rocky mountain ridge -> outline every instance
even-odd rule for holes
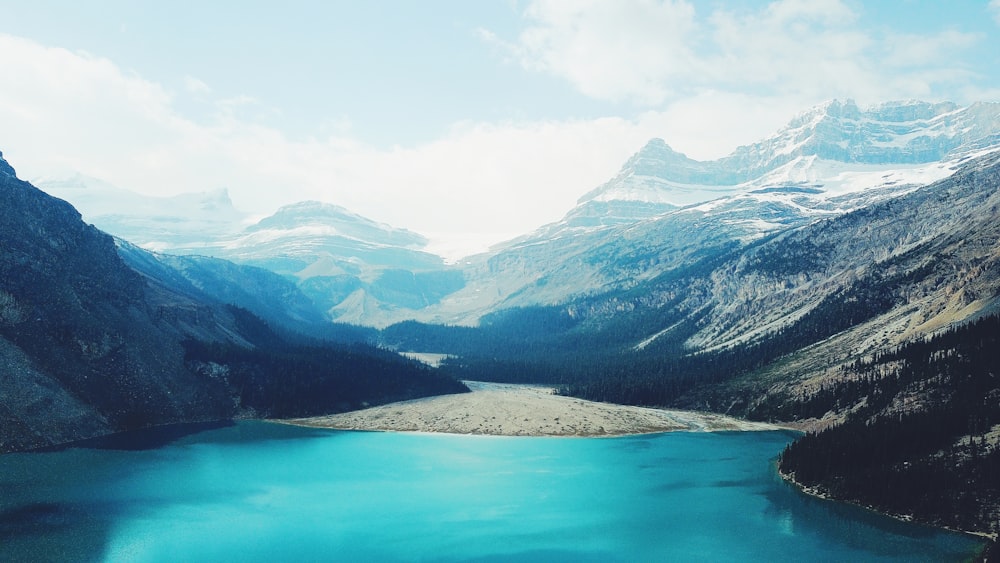
[[[894,102],[863,109],[851,101],[834,101],[807,110],[774,134],[714,161],[697,161],[673,150],[661,139],[653,139],[624,164],[617,176],[583,196],[563,219],[450,267],[425,250],[422,236],[379,224],[332,205],[305,202],[284,208],[271,216],[238,232],[171,249],[168,253],[201,254],[266,268],[290,278],[333,320],[379,327],[406,320],[475,326],[483,316],[507,308],[564,303],[579,297],[628,286],[678,266],[705,249],[733,243],[743,245],[774,234],[905,194],[950,175],[964,160],[997,146],[1000,139],[1000,103],[977,103],[963,108],[952,103]]]
[[[776,233],[903,195],[951,175],[964,161],[1000,147],[1000,103],[979,103],[963,108],[950,103],[896,102],[862,110],[853,103],[832,101],[805,112],[775,134],[759,142],[736,149],[729,157],[707,162],[693,161],[656,138],[625,163],[615,178],[582,197],[579,204],[561,220],[505,244],[489,254],[467,259],[465,287],[412,316],[421,321],[474,324],[485,314],[505,308],[564,303],[578,297],[624,287],[686,263],[691,256],[709,249],[734,243],[744,245]]]
[[[964,163],[952,176],[926,187],[818,221],[779,231],[745,246],[735,246],[725,252],[730,256],[705,277],[676,279],[665,285],[654,277],[642,283],[641,300],[632,306],[658,308],[668,303],[679,310],[700,312],[697,331],[685,337],[684,347],[693,351],[706,351],[750,344],[792,325],[838,295],[850,301],[850,292],[875,283],[879,293],[893,302],[863,325],[865,333],[838,336],[853,341],[853,348],[835,356],[855,357],[929,333],[997,307],[1000,293],[1000,232],[997,220],[1000,209],[1000,152],[993,152]],[[615,315],[622,305],[620,296],[607,301],[599,297],[584,300],[591,314],[577,308],[577,314]],[[649,337],[668,327],[655,327]]]
[[[153,423],[223,417],[227,413],[220,392],[188,371],[174,369],[182,363],[183,353],[178,343],[188,332],[219,341],[239,340],[238,332],[227,332],[222,312],[182,297],[150,306],[142,279],[119,260],[112,238],[81,222],[79,214],[68,203],[47,196],[11,173],[0,177],[0,294],[4,309],[0,338],[3,364],[2,450],[20,449],[104,433],[137,423],[140,416]],[[157,322],[166,315],[182,321],[168,325]]]
[[[639,201],[671,204],[675,207],[712,199],[747,183],[754,182],[799,159],[807,158],[823,161],[869,165],[914,165],[953,160],[967,152],[995,145],[1000,139],[1000,109],[996,103],[976,103],[964,108],[950,102],[932,103],[915,101],[891,102],[863,109],[850,100],[844,101],[832,100],[801,113],[775,134],[755,143],[738,147],[728,156],[711,161],[697,161],[673,150],[661,139],[653,139],[626,163],[616,177],[581,197],[578,203],[593,201]]]

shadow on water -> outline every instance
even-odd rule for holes
[[[67,526],[69,519],[73,516],[69,506],[63,503],[39,502],[0,511],[0,539],[7,541],[19,534],[28,533],[36,534],[45,533]]]
[[[231,421],[216,421],[211,422],[179,424],[169,425],[112,434],[35,450],[40,453],[58,452],[73,448],[104,450],[135,451],[154,450],[170,444],[188,436],[211,430],[232,427],[235,423]]]
[[[431,560],[440,563],[453,563],[459,561],[470,563],[506,563],[512,561],[550,563],[554,562],[591,563],[611,563],[625,560],[611,553],[591,553],[583,551],[541,549],[526,551],[480,557],[457,559],[447,559]]]
[[[202,443],[231,444],[305,439],[333,434],[330,430],[305,428],[259,421],[240,422],[222,421],[218,422],[171,425],[123,433],[85,440],[54,447],[0,456],[0,561],[99,561],[105,558],[109,540],[117,521],[129,515],[134,516],[176,499],[163,499],[155,495],[116,499],[116,492],[122,480],[144,469],[151,458],[144,453],[167,447]],[[203,490],[196,499],[181,499],[189,502],[205,499]]]
[[[122,451],[141,451],[156,450],[175,443],[196,443],[201,442],[197,435],[220,430],[227,432],[207,434],[204,441],[223,444],[230,443],[263,442],[275,440],[290,440],[332,435],[338,431],[328,429],[304,427],[265,421],[247,421],[237,422],[229,420],[218,421],[167,425],[118,433],[39,449],[31,451],[38,453],[46,453],[59,452],[77,448],[84,449]]]
[[[835,538],[851,547],[867,549],[875,555],[888,557],[909,553],[917,539],[922,546],[934,546],[934,560],[964,560],[968,557],[971,544],[980,543],[973,536],[945,531],[934,527],[896,520],[856,505],[820,498],[804,493],[791,484],[783,481],[774,467],[772,471],[772,478],[783,483],[782,487],[767,488],[763,494],[770,501],[766,512],[770,517],[787,522],[790,528],[795,528],[793,533]],[[924,541],[933,538],[934,542]]]
[[[105,552],[111,522],[93,515],[104,511],[73,503],[39,502],[0,510],[0,561],[94,561],[101,560]]]

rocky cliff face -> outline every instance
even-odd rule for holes
[[[3,158],[2,152],[0,152],[0,175],[3,175],[11,177],[16,177],[15,171],[11,165]]]
[[[719,317],[713,328],[700,333],[691,344],[720,345],[762,332],[760,322],[768,315],[778,323],[800,318],[824,302],[850,304],[869,302],[874,308],[869,315],[861,315],[843,331],[769,369],[771,376],[790,383],[772,386],[765,392],[780,397],[815,393],[823,380],[840,377],[838,366],[938,332],[979,317],[1000,312],[1000,155],[992,154],[969,162],[951,178],[895,200],[889,201],[785,235],[758,253],[748,253],[725,283],[732,291],[737,285],[774,288],[756,300],[767,313],[747,314],[748,298],[738,298],[718,309]],[[767,262],[787,264],[781,275],[761,275]]]
[[[185,317],[194,333],[225,342],[235,337],[224,330],[225,320],[218,318],[219,312],[197,302],[176,299],[151,308],[143,279],[120,260],[111,237],[82,222],[79,214],[66,202],[50,197],[9,173],[0,176],[0,298],[3,304],[0,326],[3,395],[0,449],[21,449],[138,426],[228,416],[231,412],[220,387],[184,369],[180,341],[186,331],[183,325],[171,325],[163,319]]]
[[[909,194],[779,233],[743,248],[703,279],[705,291],[691,296],[692,302],[679,305],[690,310],[708,307],[711,311],[698,322],[702,328],[685,342],[690,350],[705,350],[745,344],[794,323],[825,300],[853,286],[871,284],[893,304],[864,330],[884,337],[856,340],[852,355],[867,353],[877,346],[895,343],[942,327],[992,307],[1000,290],[1000,228],[997,221],[1000,205],[1000,152],[970,161],[951,177]],[[654,278],[645,287],[660,287]]]

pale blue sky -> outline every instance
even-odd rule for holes
[[[776,130],[793,115],[829,98],[855,98],[861,105],[902,98],[967,102],[1000,99],[1000,1],[911,1],[793,0],[750,2],[629,0],[261,2],[46,1],[0,3],[0,149],[26,179],[79,172],[143,193],[164,194],[228,187],[238,207],[265,214],[282,204],[309,197],[341,204],[374,219],[454,240],[495,242],[559,218],[584,193],[610,178],[630,154],[655,135],[696,158],[714,158]]]

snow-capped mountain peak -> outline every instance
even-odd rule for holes
[[[709,189],[704,179],[710,164],[692,159],[674,150],[662,139],[654,138],[628,160],[615,177],[580,198],[577,203],[624,201],[656,204],[665,208],[684,206],[703,197],[696,193]]]
[[[697,161],[671,149],[663,139],[653,139],[627,161],[615,177],[580,198],[578,208],[570,213],[576,216],[599,201],[605,207],[614,207],[616,202],[642,203],[661,212],[669,209],[702,202],[739,191],[739,186],[759,187],[782,181],[814,181],[819,177],[828,178],[829,163],[842,163],[866,173],[873,172],[873,166],[908,168],[956,159],[982,148],[996,145],[1000,139],[1000,103],[980,102],[964,108],[950,102],[932,103],[912,100],[889,102],[862,109],[852,100],[832,100],[802,112],[774,134],[755,143],[739,147],[726,157],[710,161]],[[815,165],[823,169],[810,172]]]
[[[272,215],[263,219],[247,229],[247,233],[252,233],[270,230],[275,231],[290,231],[307,227],[323,229],[328,234],[335,233],[348,238],[352,238],[374,244],[418,249],[426,246],[428,241],[426,237],[408,230],[373,221],[338,205],[315,201],[303,201],[282,207]]]
[[[771,136],[753,144],[739,147],[729,156],[719,162],[743,181],[752,180],[798,157],[816,156],[824,160],[864,164],[921,164],[944,160],[957,152],[982,145],[984,139],[996,140],[1000,116],[1000,103],[980,103],[962,109],[950,102],[933,103],[916,101],[889,102],[862,109],[849,99],[843,103],[835,100],[815,107],[792,119],[789,124]]]

